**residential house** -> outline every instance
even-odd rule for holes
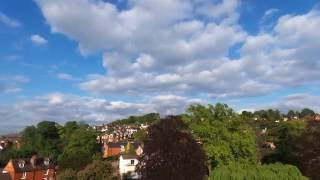
[[[0,138],[0,151],[7,148],[8,147],[14,146],[15,148],[19,149],[21,147],[20,143],[21,139],[21,135],[19,134],[10,134],[2,136]]]
[[[47,158],[38,158],[38,157],[34,155],[31,159],[23,158],[25,159],[13,159],[8,162],[3,171],[3,173],[8,173],[10,176],[12,180],[55,180],[56,170],[56,168],[54,164],[50,162],[51,161]]]
[[[10,174],[6,171],[5,171],[2,169],[0,169],[0,180],[11,180]]]
[[[130,143],[132,146],[136,154],[137,155],[141,155],[143,151],[142,152],[142,147],[139,142],[121,141],[123,142],[119,142],[111,143],[113,142],[104,143],[103,150],[103,157],[105,158],[113,156],[120,155],[121,153],[125,153],[127,144]]]
[[[136,166],[138,163],[138,156],[133,154],[124,154],[119,157],[119,170],[121,177],[121,178],[126,177],[130,177],[130,179],[138,179],[138,175],[135,170],[136,170]]]
[[[316,114],[315,116],[314,114],[313,120],[316,121],[320,122],[320,114]]]

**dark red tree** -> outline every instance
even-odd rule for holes
[[[186,124],[177,116],[169,116],[164,119],[162,119],[157,123],[149,127],[147,135],[144,141],[144,147],[142,156],[139,159],[139,163],[137,167],[137,172],[141,175],[141,179],[164,180],[201,180],[208,173],[205,164],[205,156],[201,147],[193,138],[189,132]]]
[[[309,121],[308,125],[304,134],[302,135],[301,140],[301,160],[300,167],[305,176],[306,176],[313,180],[320,180],[319,170],[320,168],[320,122],[314,121]]]

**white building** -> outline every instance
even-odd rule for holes
[[[128,155],[124,154],[119,157],[119,171],[121,175],[121,176],[130,174],[130,177],[134,179],[136,179],[138,178],[138,174],[135,172],[136,168],[136,166],[138,163],[138,157],[135,155]]]

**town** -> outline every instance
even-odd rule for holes
[[[139,167],[139,161],[144,159],[150,152],[149,142],[153,132],[153,127],[166,121],[156,113],[152,113],[141,116],[133,116],[97,126],[89,126],[85,124],[76,122],[68,122],[63,126],[50,122],[40,122],[37,127],[31,126],[26,128],[22,133],[5,135],[0,138],[0,162],[2,167],[0,176],[0,180],[21,179],[32,180],[77,179],[89,179],[89,177],[106,177],[114,179],[140,179],[144,172]],[[299,158],[303,157],[305,162],[303,144],[307,139],[299,140],[308,134],[309,138],[319,138],[320,126],[320,115],[311,110],[306,108],[300,111],[289,111],[285,114],[273,109],[255,111],[255,112],[244,111],[238,114],[226,105],[218,104],[209,106],[195,105],[190,106],[187,113],[176,116],[188,125],[189,132],[198,146],[205,151],[207,161],[211,161],[222,165],[227,161],[244,159],[252,164],[267,171],[268,166],[275,166],[284,173],[292,172],[291,179],[304,179],[299,170],[301,169],[305,176],[316,179],[317,175],[309,171],[310,165],[318,167],[319,163],[310,161],[308,166],[301,166]],[[219,123],[224,126],[229,126],[230,135],[236,133],[244,139],[234,138],[221,140],[226,134],[216,134],[218,139],[210,138],[209,133],[215,133],[215,128],[219,128]],[[64,149],[55,149],[58,147],[42,147],[27,141],[42,137],[38,137],[43,135],[43,140],[52,143],[60,143],[59,147],[64,146]],[[217,165],[213,170],[206,171],[203,175],[215,179],[222,170]],[[320,157],[315,143],[315,147],[309,145],[309,150],[307,156],[312,159]],[[239,152],[230,151],[220,155],[216,153],[211,154],[211,150],[215,151],[222,147],[237,148]],[[204,125],[208,127],[207,122],[217,123],[207,133],[205,129],[200,131],[195,127]],[[161,138],[167,146],[171,147],[174,139],[166,141],[164,133]],[[155,147],[160,151],[168,151],[165,147]],[[277,177],[279,172],[274,174],[270,171],[269,177]],[[232,159],[226,160],[220,158],[227,155]],[[221,143],[230,143],[223,146],[219,145],[218,138]],[[175,153],[176,149],[169,149],[169,153]],[[96,168],[97,172],[90,172],[90,168]],[[236,128],[228,122],[236,123]],[[199,158],[195,161],[202,161],[199,152]],[[174,122],[176,118],[172,118],[168,120]],[[185,152],[178,152],[181,156]],[[236,129],[230,130],[231,126]],[[213,149],[208,151],[209,146]],[[60,153],[54,155],[55,151]],[[182,140],[178,139],[177,144]],[[203,133],[208,134],[203,137]],[[147,147],[147,152],[143,151]],[[299,156],[294,155],[299,152]],[[311,127],[313,131],[309,132]]]

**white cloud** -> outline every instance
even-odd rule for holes
[[[239,12],[241,2],[237,0],[212,1],[206,0],[129,0],[126,8],[120,9],[112,3],[103,1],[76,0],[35,0],[51,28],[53,33],[59,33],[63,34],[79,43],[79,47],[82,53],[92,53],[96,51],[103,51],[103,65],[107,70],[107,74],[97,75],[88,75],[87,80],[79,84],[80,88],[90,93],[100,95],[120,94],[145,96],[175,94],[173,95],[194,97],[198,95],[215,98],[220,97],[255,96],[268,93],[283,87],[299,86],[318,82],[317,78],[320,74],[318,33],[316,32],[320,19],[319,11],[313,10],[303,15],[288,15],[280,17],[268,31],[262,30],[258,35],[250,35],[238,24]],[[240,57],[236,59],[229,59],[229,52],[232,47],[241,44]],[[269,9],[263,18],[273,19],[273,15],[279,10]]]
[[[45,38],[37,34],[35,34],[31,36],[30,39],[34,44],[39,45],[46,45],[48,42]]]
[[[66,73],[58,73],[57,76],[58,79],[72,81],[79,81],[80,79],[75,77],[70,74]]]
[[[8,76],[10,75],[0,75],[0,93],[7,94],[12,94],[21,92],[23,89],[20,87],[24,84],[28,83],[30,80],[30,79],[24,76],[18,75]]]
[[[193,103],[199,103],[203,101],[195,99],[190,99],[183,97],[172,95],[151,97],[150,99],[144,99],[139,102],[109,101],[105,100],[105,99],[59,93],[54,93],[43,96],[40,96],[23,100],[12,105],[0,107],[0,116],[7,121],[6,126],[17,124],[26,125],[34,124],[42,120],[53,120],[60,123],[72,120],[84,121],[94,123],[104,123],[121,118],[125,118],[131,115],[140,115],[153,112],[158,112],[164,115],[180,113],[184,112],[186,107]]]
[[[9,27],[14,28],[20,27],[22,26],[21,23],[17,20],[11,18],[5,15],[4,13],[0,12],[0,23],[1,23]]]
[[[304,108],[309,108],[319,113],[320,111],[320,96],[308,94],[306,93],[301,93],[297,94],[293,94],[286,96],[282,98],[277,102],[275,102],[268,106],[269,107],[280,109],[281,111],[286,112],[289,110],[300,110]]]

